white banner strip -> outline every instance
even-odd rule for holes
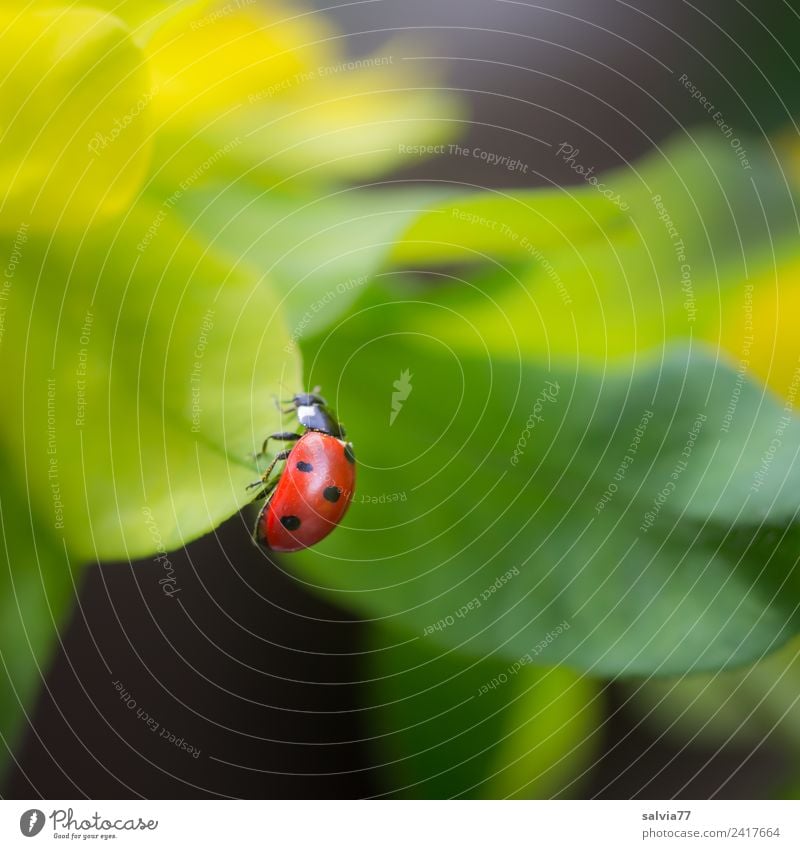
[[[411,847],[506,848],[565,847],[622,849],[635,846],[684,847],[800,847],[800,802],[790,801],[511,801],[54,801],[0,801],[0,846],[26,846],[85,843],[157,847],[283,847],[405,849]]]

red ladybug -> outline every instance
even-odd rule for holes
[[[256,542],[268,550],[288,552],[300,550],[316,544],[329,534],[343,518],[352,500],[355,481],[355,457],[351,443],[345,441],[345,432],[321,396],[312,393],[294,395],[291,402],[304,433],[284,432],[271,434],[264,442],[263,454],[270,439],[297,443],[291,448],[279,452],[259,481],[252,485],[264,487],[258,497],[271,495],[262,508],[257,519],[254,536]],[[279,461],[285,461],[283,472],[270,480],[273,468]]]

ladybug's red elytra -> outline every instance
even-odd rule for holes
[[[320,542],[341,522],[352,500],[355,482],[355,457],[351,443],[345,441],[345,431],[328,408],[325,399],[314,393],[295,394],[288,411],[295,411],[303,432],[281,432],[272,434],[265,439],[261,454],[265,453],[269,439],[296,443],[294,447],[278,452],[260,480],[250,486],[262,488],[257,498],[270,496],[258,514],[254,534],[255,541],[268,550],[286,552],[301,550]],[[270,477],[276,464],[285,460],[284,470],[274,477]]]

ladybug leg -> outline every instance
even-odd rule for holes
[[[267,482],[276,464],[281,461],[286,460],[291,452],[291,449],[287,449],[276,454],[272,461],[259,480],[252,483],[247,486],[247,489],[250,489],[262,486]]]
[[[268,510],[269,500],[263,504],[258,513],[252,535],[252,540],[260,549],[269,549],[266,539],[262,532],[262,519],[266,510]],[[279,479],[269,483],[262,494],[261,492],[258,497],[269,495],[276,485]]]
[[[254,496],[254,501],[267,497],[276,487],[280,479],[280,474],[265,484],[263,481],[258,481],[250,485],[252,487],[263,485],[263,489]]]
[[[295,441],[299,439],[301,435],[293,432],[280,432],[269,435],[264,441],[260,451],[252,455],[256,461],[267,453],[267,446],[270,439],[284,441]]]
[[[289,442],[293,442],[299,440],[301,436],[301,434],[294,432],[278,432],[267,436],[263,443],[261,450],[257,456],[263,456],[266,452],[267,447],[269,440],[273,440]]]

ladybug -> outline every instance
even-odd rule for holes
[[[291,401],[292,406],[283,412],[295,412],[303,432],[281,432],[272,434],[265,439],[261,453],[265,453],[269,439],[296,443],[294,447],[278,452],[260,480],[249,486],[263,488],[257,498],[270,496],[259,512],[254,533],[255,542],[269,551],[291,552],[310,547],[325,538],[342,520],[352,500],[355,481],[355,457],[351,443],[345,441],[345,431],[316,390],[311,393],[296,394]],[[276,464],[285,460],[284,470],[274,477],[270,476]]]

